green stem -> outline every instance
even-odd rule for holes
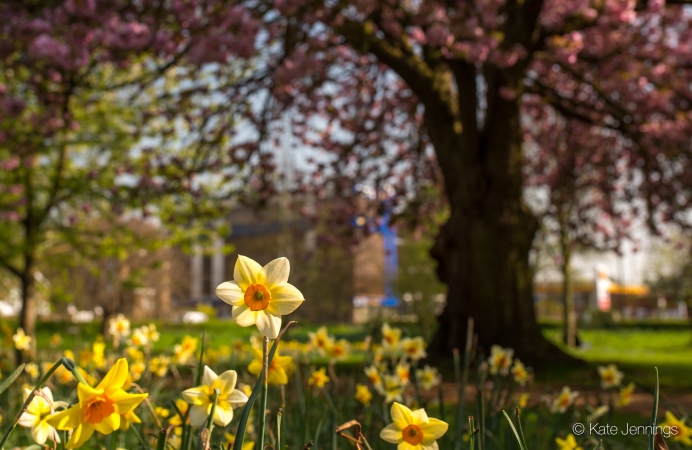
[[[236,450],[242,450],[244,439],[244,437],[251,409],[256,399],[259,394],[262,383],[262,379],[260,378],[255,385],[250,397],[243,410],[239,424],[235,442],[233,449]],[[295,321],[290,321],[279,334],[273,344],[268,356],[268,364],[271,364],[272,359],[278,348],[278,344],[281,337],[290,326],[295,323]]]
[[[268,369],[269,365],[268,358],[268,345],[269,339],[265,336],[263,340],[263,367],[261,375],[262,384],[259,417],[259,424],[258,449],[264,449],[264,444],[266,420],[267,390],[268,392]]]
[[[207,425],[207,433],[203,448],[206,450],[210,447],[211,435],[213,430],[215,413],[217,407],[218,399],[220,392],[218,388],[215,388],[214,391],[212,407],[210,413]]]
[[[30,404],[35,396],[35,392],[43,387],[52,374],[62,365],[65,365],[67,361],[71,362],[74,366],[74,362],[68,358],[63,358],[54,364],[39,381],[34,388],[29,394],[7,430],[0,441],[0,450],[16,427],[19,420]]]
[[[138,429],[133,425],[130,428],[134,433],[138,440],[141,446],[146,450],[149,448],[146,443],[144,439]]]

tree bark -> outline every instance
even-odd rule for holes
[[[16,360],[18,365],[22,363],[26,356],[30,360],[35,358],[36,340],[36,299],[34,294],[35,286],[35,282],[32,264],[28,262],[20,278],[21,284],[22,306],[19,323],[19,327],[21,327],[26,335],[32,337],[31,350],[23,352],[16,349]]]
[[[483,130],[466,127],[458,134],[432,109],[426,110],[426,126],[436,151],[445,179],[445,189],[450,203],[451,215],[440,231],[431,253],[438,263],[438,277],[449,286],[446,308],[439,318],[439,327],[429,347],[429,353],[433,358],[451,354],[453,348],[464,348],[468,317],[474,318],[480,350],[487,355],[494,344],[513,348],[518,356],[529,362],[574,360],[544,338],[536,320],[533,301],[533,275],[528,256],[539,223],[523,202],[522,140],[518,100],[506,100],[496,95],[490,102]]]
[[[566,212],[563,207],[563,212],[560,218],[560,247],[562,259],[561,270],[562,268],[563,284],[563,335],[565,344],[569,347],[576,347],[577,343],[577,324],[574,300],[573,283],[571,268],[571,249],[568,226],[566,222]]]

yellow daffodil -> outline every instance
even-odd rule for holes
[[[521,386],[525,386],[528,381],[529,381],[530,377],[529,373],[526,369],[524,365],[519,359],[515,359],[514,364],[511,369],[511,371],[514,381]]]
[[[25,411],[19,419],[17,423],[21,426],[31,428],[31,435],[33,440],[42,447],[46,442],[48,438],[55,442],[60,443],[60,439],[58,434],[53,427],[47,421],[52,415],[51,406],[54,410],[58,406],[53,400],[53,396],[51,390],[47,387],[43,387],[40,391],[40,395],[35,395]],[[24,398],[26,399],[32,391],[26,388]]]
[[[555,441],[558,446],[558,450],[583,450],[582,447],[579,447],[573,434],[569,434],[565,439],[557,438],[556,437]]]
[[[334,338],[328,335],[327,329],[324,325],[315,332],[308,332],[309,342],[312,348],[316,350],[322,354],[325,354],[327,349],[333,345]]]
[[[104,368],[106,365],[105,350],[106,344],[101,341],[97,341],[92,344],[92,362],[94,366],[98,369]]]
[[[234,270],[234,280],[223,283],[216,288],[216,295],[223,301],[233,306],[231,315],[238,325],[245,327],[256,325],[262,334],[270,339],[276,339],[281,328],[281,317],[291,313],[301,305],[304,300],[302,293],[288,282],[290,267],[288,259],[284,258],[275,259],[262,268],[255,260],[239,255]]]
[[[16,349],[20,351],[30,351],[32,343],[32,338],[26,335],[23,328],[18,328],[12,338]]]
[[[130,369],[130,372],[134,381],[139,381],[145,371],[147,366],[146,365],[142,360],[138,360],[133,363]]]
[[[330,381],[330,378],[326,374],[326,368],[322,367],[320,369],[313,371],[311,375],[308,380],[308,384],[317,388],[323,388],[326,383]]]
[[[164,355],[162,355],[157,357],[153,357],[149,362],[149,371],[156,376],[160,378],[164,377],[168,371],[170,362],[170,358]]]
[[[593,408],[587,405],[586,407],[590,414],[586,418],[587,423],[595,422],[601,417],[605,415],[610,409],[608,405],[602,405],[596,408]]]
[[[488,360],[488,363],[490,367],[490,373],[494,375],[498,374],[498,373],[504,376],[508,374],[512,363],[513,353],[513,349],[507,348],[503,348],[497,345],[491,346],[491,354]]]
[[[294,366],[293,358],[289,356],[280,356],[278,350],[274,356],[268,369],[267,376],[267,384],[282,385],[288,384],[288,377],[290,373],[292,373]],[[248,366],[248,370],[251,374],[258,375],[261,373],[263,364],[263,358],[262,351],[253,347],[252,350],[254,358]]]
[[[436,368],[433,368],[426,364],[423,369],[416,370],[416,377],[421,387],[426,390],[429,390],[441,383],[440,377]]]
[[[523,393],[518,396],[517,403],[517,407],[521,408],[525,408],[527,406],[530,395],[529,393]]]
[[[401,404],[394,402],[391,408],[391,416],[393,423],[386,426],[380,433],[380,437],[389,443],[398,444],[397,450],[437,450],[438,446],[436,440],[442,437],[446,432],[448,428],[448,424],[438,419],[428,417],[424,409],[420,409],[413,411]]]
[[[29,375],[32,380],[34,380],[38,377],[39,373],[39,369],[37,364],[33,363],[27,363],[25,366],[24,371]]]
[[[382,346],[386,348],[398,346],[401,338],[402,329],[396,328],[392,328],[389,324],[385,322],[382,326],[381,330],[382,334]]]
[[[385,403],[390,403],[394,401],[403,402],[403,397],[404,387],[401,382],[398,376],[392,375],[384,375],[382,384],[378,386],[375,386],[375,388],[381,395],[385,397]]]
[[[377,388],[382,386],[382,378],[379,370],[377,366],[373,364],[373,365],[365,368],[365,373],[368,378],[369,382],[377,389]]]
[[[51,348],[55,348],[59,346],[62,342],[62,338],[60,334],[56,333],[51,336],[49,341],[49,345]]]
[[[615,364],[610,364],[607,366],[599,366],[598,371],[601,378],[601,385],[603,389],[606,389],[619,386],[623,377],[623,373],[618,370]]]
[[[565,386],[562,390],[558,396],[553,402],[551,406],[551,412],[556,413],[563,413],[573,404],[575,399],[578,395],[578,392],[571,391],[569,387]]]
[[[124,414],[121,414],[120,419],[120,430],[128,430],[132,424],[141,424],[142,422],[140,418],[135,414],[134,410],[131,410]]]
[[[176,344],[174,347],[174,352],[177,363],[183,364],[187,363],[189,359],[193,356],[196,350],[198,343],[198,339],[194,338],[190,336],[185,336],[180,344]]]
[[[661,427],[670,427],[670,437],[675,442],[679,442],[686,446],[692,446],[692,427],[688,427],[685,423],[684,419],[677,419],[671,411],[666,411],[665,416],[665,420],[658,425]]]
[[[397,364],[395,369],[397,377],[398,377],[402,386],[407,386],[410,381],[410,364],[403,362]]]
[[[373,396],[369,389],[366,385],[361,384],[357,384],[356,389],[355,398],[362,404],[366,406],[369,405],[373,397]]]
[[[405,338],[401,340],[401,346],[404,352],[404,354],[414,362],[416,362],[426,357],[427,355],[425,348],[426,348],[426,344],[421,336],[413,338]]]
[[[147,326],[142,327],[147,337],[147,339],[151,342],[158,342],[160,338],[160,334],[157,330],[157,328],[155,324],[151,323]]]
[[[183,398],[191,405],[189,416],[191,425],[198,427],[203,425],[211,413],[215,388],[219,393],[213,421],[218,426],[227,426],[233,418],[233,409],[245,405],[249,399],[241,390],[236,389],[237,375],[236,371],[230,370],[218,375],[209,367],[205,365],[201,386],[185,390],[182,394]]]
[[[95,388],[80,382],[77,387],[79,403],[70,408],[57,414],[48,420],[49,424],[59,430],[74,430],[67,444],[67,448],[79,448],[97,431],[103,434],[109,434],[120,427],[121,416],[133,410],[146,398],[148,394],[128,394],[122,388],[128,376],[128,365],[126,359],[119,359],[99,384]]]
[[[224,435],[228,448],[232,448],[235,443],[236,436],[229,432],[225,432]],[[242,450],[254,450],[254,447],[255,443],[251,441],[245,440],[244,441],[242,446]]]
[[[149,341],[148,336],[148,327],[141,327],[133,330],[131,337],[128,342],[128,344],[137,347],[142,347],[147,345]]]
[[[189,415],[184,423],[182,418],[186,416],[189,405],[185,400],[181,399],[175,400],[176,412],[168,421],[170,425],[174,427],[174,432],[179,435],[182,434],[182,428],[185,424],[189,424]]]
[[[160,418],[165,419],[169,417],[170,416],[170,412],[168,409],[158,406],[157,405],[154,409],[156,415]]]
[[[620,389],[618,398],[615,404],[619,407],[626,406],[630,404],[632,395],[635,389],[635,383],[631,382],[626,386]]]
[[[350,345],[348,341],[344,339],[339,340],[334,342],[326,348],[326,353],[329,358],[336,360],[341,360],[347,356],[349,349]]]

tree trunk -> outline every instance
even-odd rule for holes
[[[564,301],[563,308],[563,335],[565,344],[569,347],[576,347],[577,343],[577,326],[573,287],[573,281],[571,271],[571,249],[567,225],[565,218],[561,216],[559,225],[560,229],[560,245],[562,260],[561,266],[563,279],[563,297]]]
[[[31,350],[24,352],[16,350],[16,357],[17,365],[21,364],[27,356],[29,360],[34,359],[36,346],[36,316],[37,312],[36,303],[36,299],[34,295],[35,282],[32,265],[28,264],[25,269],[21,277],[22,310],[20,314],[19,327],[21,327],[26,335],[32,337]]]
[[[496,344],[513,348],[518,356],[529,362],[564,360],[573,360],[544,338],[536,320],[533,301],[533,275],[528,256],[539,223],[523,202],[522,139],[518,100],[508,100],[496,95],[489,98],[485,123],[482,129],[473,127],[475,110],[465,116],[463,132],[459,132],[444,118],[444,113],[433,109],[426,109],[426,128],[436,151],[445,180],[445,188],[452,214],[440,231],[431,254],[438,262],[438,277],[449,286],[446,308],[439,318],[439,327],[429,347],[431,358],[450,355],[453,348],[464,348],[468,317],[473,317],[478,338],[479,350],[488,356],[491,346]]]

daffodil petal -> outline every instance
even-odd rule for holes
[[[233,318],[239,326],[244,327],[255,325],[256,321],[257,313],[258,312],[250,310],[247,305],[244,304],[240,306],[234,306],[232,312],[232,316]]]
[[[214,382],[218,377],[218,376],[212,369],[205,365],[202,380],[202,384],[206,386],[212,386]]]
[[[114,413],[104,418],[101,422],[94,424],[94,428],[101,434],[107,435],[120,428],[121,415]]]
[[[207,390],[203,387],[194,387],[186,390],[182,392],[182,396],[189,404],[197,406],[206,406],[209,402],[209,394]]]
[[[115,365],[111,368],[101,382],[97,385],[96,389],[102,389],[105,391],[110,391],[122,388],[127,379],[128,373],[128,362],[123,358],[121,358],[116,361]]]
[[[81,421],[81,414],[79,406],[75,404],[75,406],[60,412],[56,414],[47,420],[49,424],[57,429],[62,430],[75,429],[80,425]]]
[[[271,369],[268,374],[268,384],[275,384],[284,385],[288,383],[288,375],[284,369]]]
[[[256,261],[241,255],[239,255],[234,268],[234,280],[244,292],[250,284],[255,284],[262,283],[262,267]]]
[[[397,428],[394,423],[388,425],[383,429],[382,429],[380,434],[380,438],[390,443],[397,444],[403,441],[402,430]]]
[[[413,445],[408,443],[404,441],[398,444],[397,449],[398,450],[422,450],[420,445]]]
[[[231,393],[227,399],[230,404],[232,408],[237,408],[245,405],[249,399],[246,394],[239,390],[235,389]]]
[[[391,418],[393,422],[399,429],[403,430],[407,426],[414,423],[411,410],[405,406],[397,402],[394,402],[391,407]]]
[[[215,388],[219,388],[221,395],[225,397],[231,393],[234,389],[237,382],[237,372],[233,370],[228,370],[221,374],[218,378],[213,386]]]
[[[197,427],[201,426],[205,423],[209,415],[208,411],[208,407],[202,406],[192,405],[190,409],[189,417],[191,425]]]
[[[285,302],[304,301],[304,296],[296,287],[289,283],[287,283],[282,286],[269,289],[272,297],[272,301],[277,302]]]
[[[439,450],[439,448],[437,442],[433,441],[433,442],[429,444],[423,444],[425,443],[421,442],[421,450]]]
[[[81,423],[75,429],[66,446],[69,449],[79,448],[92,436],[94,432],[94,428],[91,424],[87,423]]]
[[[264,282],[267,288],[271,290],[272,288],[284,286],[288,281],[290,269],[290,264],[287,258],[281,257],[270,262],[261,269],[264,276]]]
[[[235,306],[241,305],[244,301],[244,293],[238,284],[234,281],[228,281],[221,284],[217,287],[215,292],[218,297],[223,301],[228,304]]]
[[[226,407],[219,407],[222,405],[217,405],[215,412],[214,419],[214,423],[219,426],[226,426],[232,421],[233,417],[233,411],[230,406]]]
[[[32,427],[40,420],[38,416],[29,412],[30,411],[25,411],[22,415],[17,422],[19,426],[30,428],[28,427]]]
[[[96,389],[86,384],[80,382],[77,386],[78,397],[80,405],[84,404],[90,399],[95,396],[102,395],[104,391],[101,389]]]
[[[420,423],[419,425],[423,433],[423,443],[429,443],[442,437],[447,431],[449,426],[447,423],[435,418],[430,418],[427,423]]]
[[[255,359],[255,360],[251,361],[249,365],[248,366],[248,372],[254,375],[259,375],[262,370],[262,363],[259,361]]]
[[[121,389],[119,389],[110,395],[111,400],[114,402],[115,412],[118,414],[125,414],[133,410],[143,401],[147,398],[148,394],[131,394],[127,393]]]
[[[427,414],[425,410],[421,408],[411,412],[412,418],[413,416],[414,423],[420,424],[421,423],[427,423],[429,419]]]
[[[281,317],[273,315],[264,311],[258,311],[256,318],[256,324],[261,333],[270,339],[275,339],[278,335],[281,328]]]

